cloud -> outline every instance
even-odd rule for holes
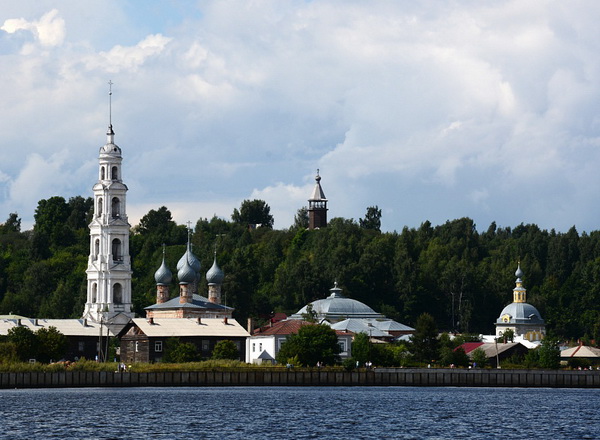
[[[161,53],[172,39],[159,34],[148,36],[134,46],[128,47],[117,45],[107,52],[101,52],[92,56],[88,56],[84,61],[87,69],[92,70],[100,69],[110,73],[116,73],[122,70],[136,71],[149,59]]]
[[[95,171],[87,173],[79,164],[94,161],[107,124],[107,80],[114,80],[113,122],[124,157],[125,179],[130,188],[129,207],[152,205],[155,200],[193,214],[203,202],[211,214],[228,217],[244,198],[263,198],[270,205],[278,227],[289,227],[298,208],[305,205],[313,183],[308,174],[321,167],[331,216],[362,217],[367,206],[377,205],[384,211],[383,225],[390,230],[418,225],[427,218],[434,223],[468,215],[484,226],[494,220],[506,226],[530,221],[560,229],[577,223],[581,231],[597,228],[600,196],[589,189],[598,186],[595,170],[600,164],[600,60],[600,31],[593,18],[600,10],[594,2],[561,5],[510,0],[492,4],[445,4],[425,2],[368,4],[326,0],[318,2],[205,2],[180,6],[176,15],[168,5],[156,7],[148,17],[128,3],[110,2],[110,21],[103,2],[64,2],[59,14],[36,2],[13,5],[3,20],[4,38],[24,49],[0,53],[6,105],[0,112],[0,162],[9,182],[19,182],[14,191],[26,187],[25,175],[37,182],[36,198],[47,187],[89,195]],[[35,163],[36,157],[77,182],[29,172]],[[58,26],[62,19],[63,38],[41,37],[38,27]],[[64,150],[70,153],[59,166],[53,155]],[[520,209],[513,209],[517,193]]]
[[[40,19],[36,21],[28,21],[23,18],[5,20],[3,25],[0,29],[8,33],[14,33],[20,30],[30,31],[42,45],[47,47],[58,46],[62,44],[65,38],[66,32],[65,23],[64,19],[60,17],[58,9],[54,9],[42,15]]]

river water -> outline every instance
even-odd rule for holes
[[[600,439],[600,389],[443,388],[393,387],[233,387],[229,388],[112,388],[0,390],[0,439],[256,439],[423,439]]]

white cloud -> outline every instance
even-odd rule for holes
[[[128,47],[117,45],[107,52],[103,52],[87,57],[84,62],[88,70],[92,70],[101,69],[110,73],[115,73],[123,70],[130,71],[136,71],[145,62],[150,58],[160,54],[172,39],[159,34],[149,35],[137,44],[133,46]]]
[[[0,110],[0,158],[7,183],[14,181],[14,192],[25,196],[28,185],[35,189],[30,198],[40,197],[44,188],[88,191],[95,173],[86,174],[78,162],[94,160],[105,133],[107,72],[115,84],[113,121],[129,174],[124,177],[131,189],[128,207],[147,206],[157,199],[171,209],[181,203],[181,217],[195,215],[186,203],[207,203],[196,210],[228,218],[243,198],[262,198],[270,205],[278,227],[289,227],[298,208],[305,204],[313,182],[305,176],[319,166],[323,171],[325,193],[330,197],[331,216],[361,217],[366,207],[378,203],[390,230],[419,225],[425,218],[438,223],[454,216],[472,216],[478,224],[535,222],[558,229],[581,222],[580,230],[596,228],[600,196],[589,189],[597,186],[595,169],[600,165],[600,83],[600,31],[593,18],[600,10],[594,2],[560,5],[512,0],[493,4],[375,3],[367,4],[326,0],[318,2],[205,2],[185,5],[178,19],[166,3],[153,15],[111,2],[111,20],[96,21],[106,8],[104,2],[91,1],[89,13],[79,2],[65,2],[59,13],[29,0],[0,16],[0,37],[12,44],[0,56],[7,106]],[[63,173],[74,181],[49,180],[44,167]],[[70,157],[59,164],[53,153],[67,150]],[[519,195],[521,210],[511,209],[515,194]]]
[[[0,29],[8,33],[14,33],[20,30],[26,30],[31,32],[36,38],[42,46],[58,46],[62,44],[65,38],[66,31],[64,19],[60,17],[58,9],[54,9],[44,14],[38,21],[28,21],[23,18],[9,19],[5,20],[3,25]]]

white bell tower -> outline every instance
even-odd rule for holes
[[[122,180],[122,160],[121,149],[114,142],[114,132],[110,120],[107,135],[107,143],[100,148],[98,180],[93,188],[94,198],[94,209],[93,218],[90,224],[90,251],[87,271],[87,297],[83,317],[93,321],[119,325],[126,324],[133,316],[131,294],[131,264],[129,252],[129,225],[126,213],[126,197],[127,187]]]

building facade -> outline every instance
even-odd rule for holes
[[[523,286],[523,273],[519,264],[515,274],[516,278],[516,285],[513,291],[513,302],[505,307],[500,314],[495,324],[496,328],[496,338],[502,337],[507,330],[511,329],[515,337],[521,337],[529,342],[539,341],[545,337],[546,332],[545,323],[537,309],[526,302],[526,290]]]
[[[87,297],[83,317],[93,322],[102,322],[117,326],[126,324],[134,316],[132,311],[131,266],[129,251],[129,232],[130,228],[126,212],[126,193],[128,189],[122,178],[122,151],[114,142],[114,130],[110,123],[107,133],[107,143],[100,148],[99,159],[98,180],[93,187],[94,207],[93,219],[90,225],[90,251],[87,270]]]

